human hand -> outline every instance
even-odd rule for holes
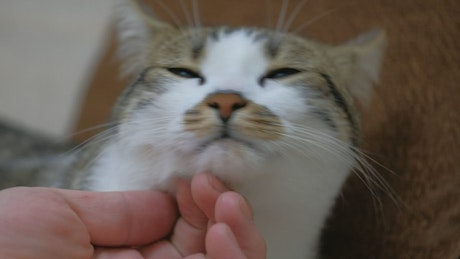
[[[177,199],[181,216],[174,226],[177,214],[173,199],[164,193],[152,191],[144,191],[105,193],[85,192],[44,188],[12,188],[0,192],[0,258],[113,258],[187,258],[192,259],[205,258],[265,258],[265,245],[250,218],[250,212],[244,199],[236,193],[226,191],[225,187],[214,178],[208,175],[197,175],[192,182],[192,187],[183,181],[178,182]],[[174,232],[169,240],[162,239],[174,228]]]
[[[74,259],[92,258],[96,250],[95,246],[111,247],[120,246],[133,246],[142,245],[162,238],[169,233],[177,217],[177,213],[174,200],[167,194],[160,192],[145,191],[104,193],[75,191],[47,188],[29,188],[19,187],[4,190],[0,192],[0,258],[65,258]]]
[[[227,188],[212,175],[200,174],[193,178],[191,186],[184,181],[177,181],[177,201],[181,217],[177,221],[172,235],[169,240],[164,240],[144,249],[142,254],[147,258],[175,258],[202,259],[207,258],[214,259],[261,259],[266,257],[266,247],[263,239],[252,220],[252,211],[243,197],[234,192],[229,192]]]

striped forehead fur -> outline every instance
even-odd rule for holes
[[[185,34],[191,50],[193,54],[193,57],[196,61],[200,58],[205,50],[206,43],[209,39],[212,42],[218,42],[227,37],[235,33],[240,33],[244,35],[255,43],[265,41],[264,47],[269,57],[274,58],[278,52],[282,36],[264,29],[255,28],[249,27],[235,28],[231,27],[215,27],[217,28],[200,29],[189,31],[185,30],[183,33]]]

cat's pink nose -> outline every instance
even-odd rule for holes
[[[246,106],[247,105],[247,101],[237,94],[231,93],[219,93],[211,95],[207,98],[206,102],[208,106],[214,109],[218,110],[219,113],[222,120],[225,122],[230,118],[233,112]]]

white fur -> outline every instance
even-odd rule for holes
[[[309,103],[296,87],[285,87],[274,81],[268,82],[263,89],[257,82],[268,66],[259,43],[254,43],[245,33],[236,31],[217,42],[210,42],[202,66],[202,73],[207,80],[205,84],[200,86],[197,80],[183,80],[174,85],[158,99],[158,104],[140,112],[121,126],[119,134],[102,153],[93,168],[91,189],[101,191],[127,190],[157,188],[168,188],[169,180],[175,176],[188,176],[208,170],[233,183],[238,191],[245,195],[252,205],[255,213],[255,221],[267,241],[269,258],[313,258],[317,247],[319,234],[325,219],[342,184],[353,164],[353,159],[347,156],[334,154],[331,147],[323,147],[305,144],[312,137],[297,128],[300,123],[325,135],[331,136],[332,133],[322,121],[308,114]],[[198,138],[183,129],[181,122],[184,112],[201,101],[210,93],[218,90],[230,90],[239,91],[252,101],[269,108],[282,119],[287,136],[276,141],[259,141],[248,139],[257,149],[247,147],[232,141],[220,141],[198,152],[199,147],[208,137]],[[341,146],[337,142],[330,138],[329,146]]]

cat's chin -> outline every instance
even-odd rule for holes
[[[222,180],[232,185],[237,185],[241,182],[246,180],[251,177],[258,174],[259,169],[264,167],[267,161],[267,154],[262,152],[254,144],[233,138],[225,137],[223,138],[218,138],[201,145],[189,156],[190,160],[186,163],[192,166],[196,173],[203,172],[210,172],[214,174]]]
[[[259,151],[256,146],[252,143],[248,141],[241,139],[236,138],[234,137],[224,136],[218,138],[212,139],[200,144],[197,150],[200,153],[204,152],[208,152],[209,150],[213,150],[222,149],[223,151],[230,152],[241,152],[242,149],[253,149],[255,153]]]

